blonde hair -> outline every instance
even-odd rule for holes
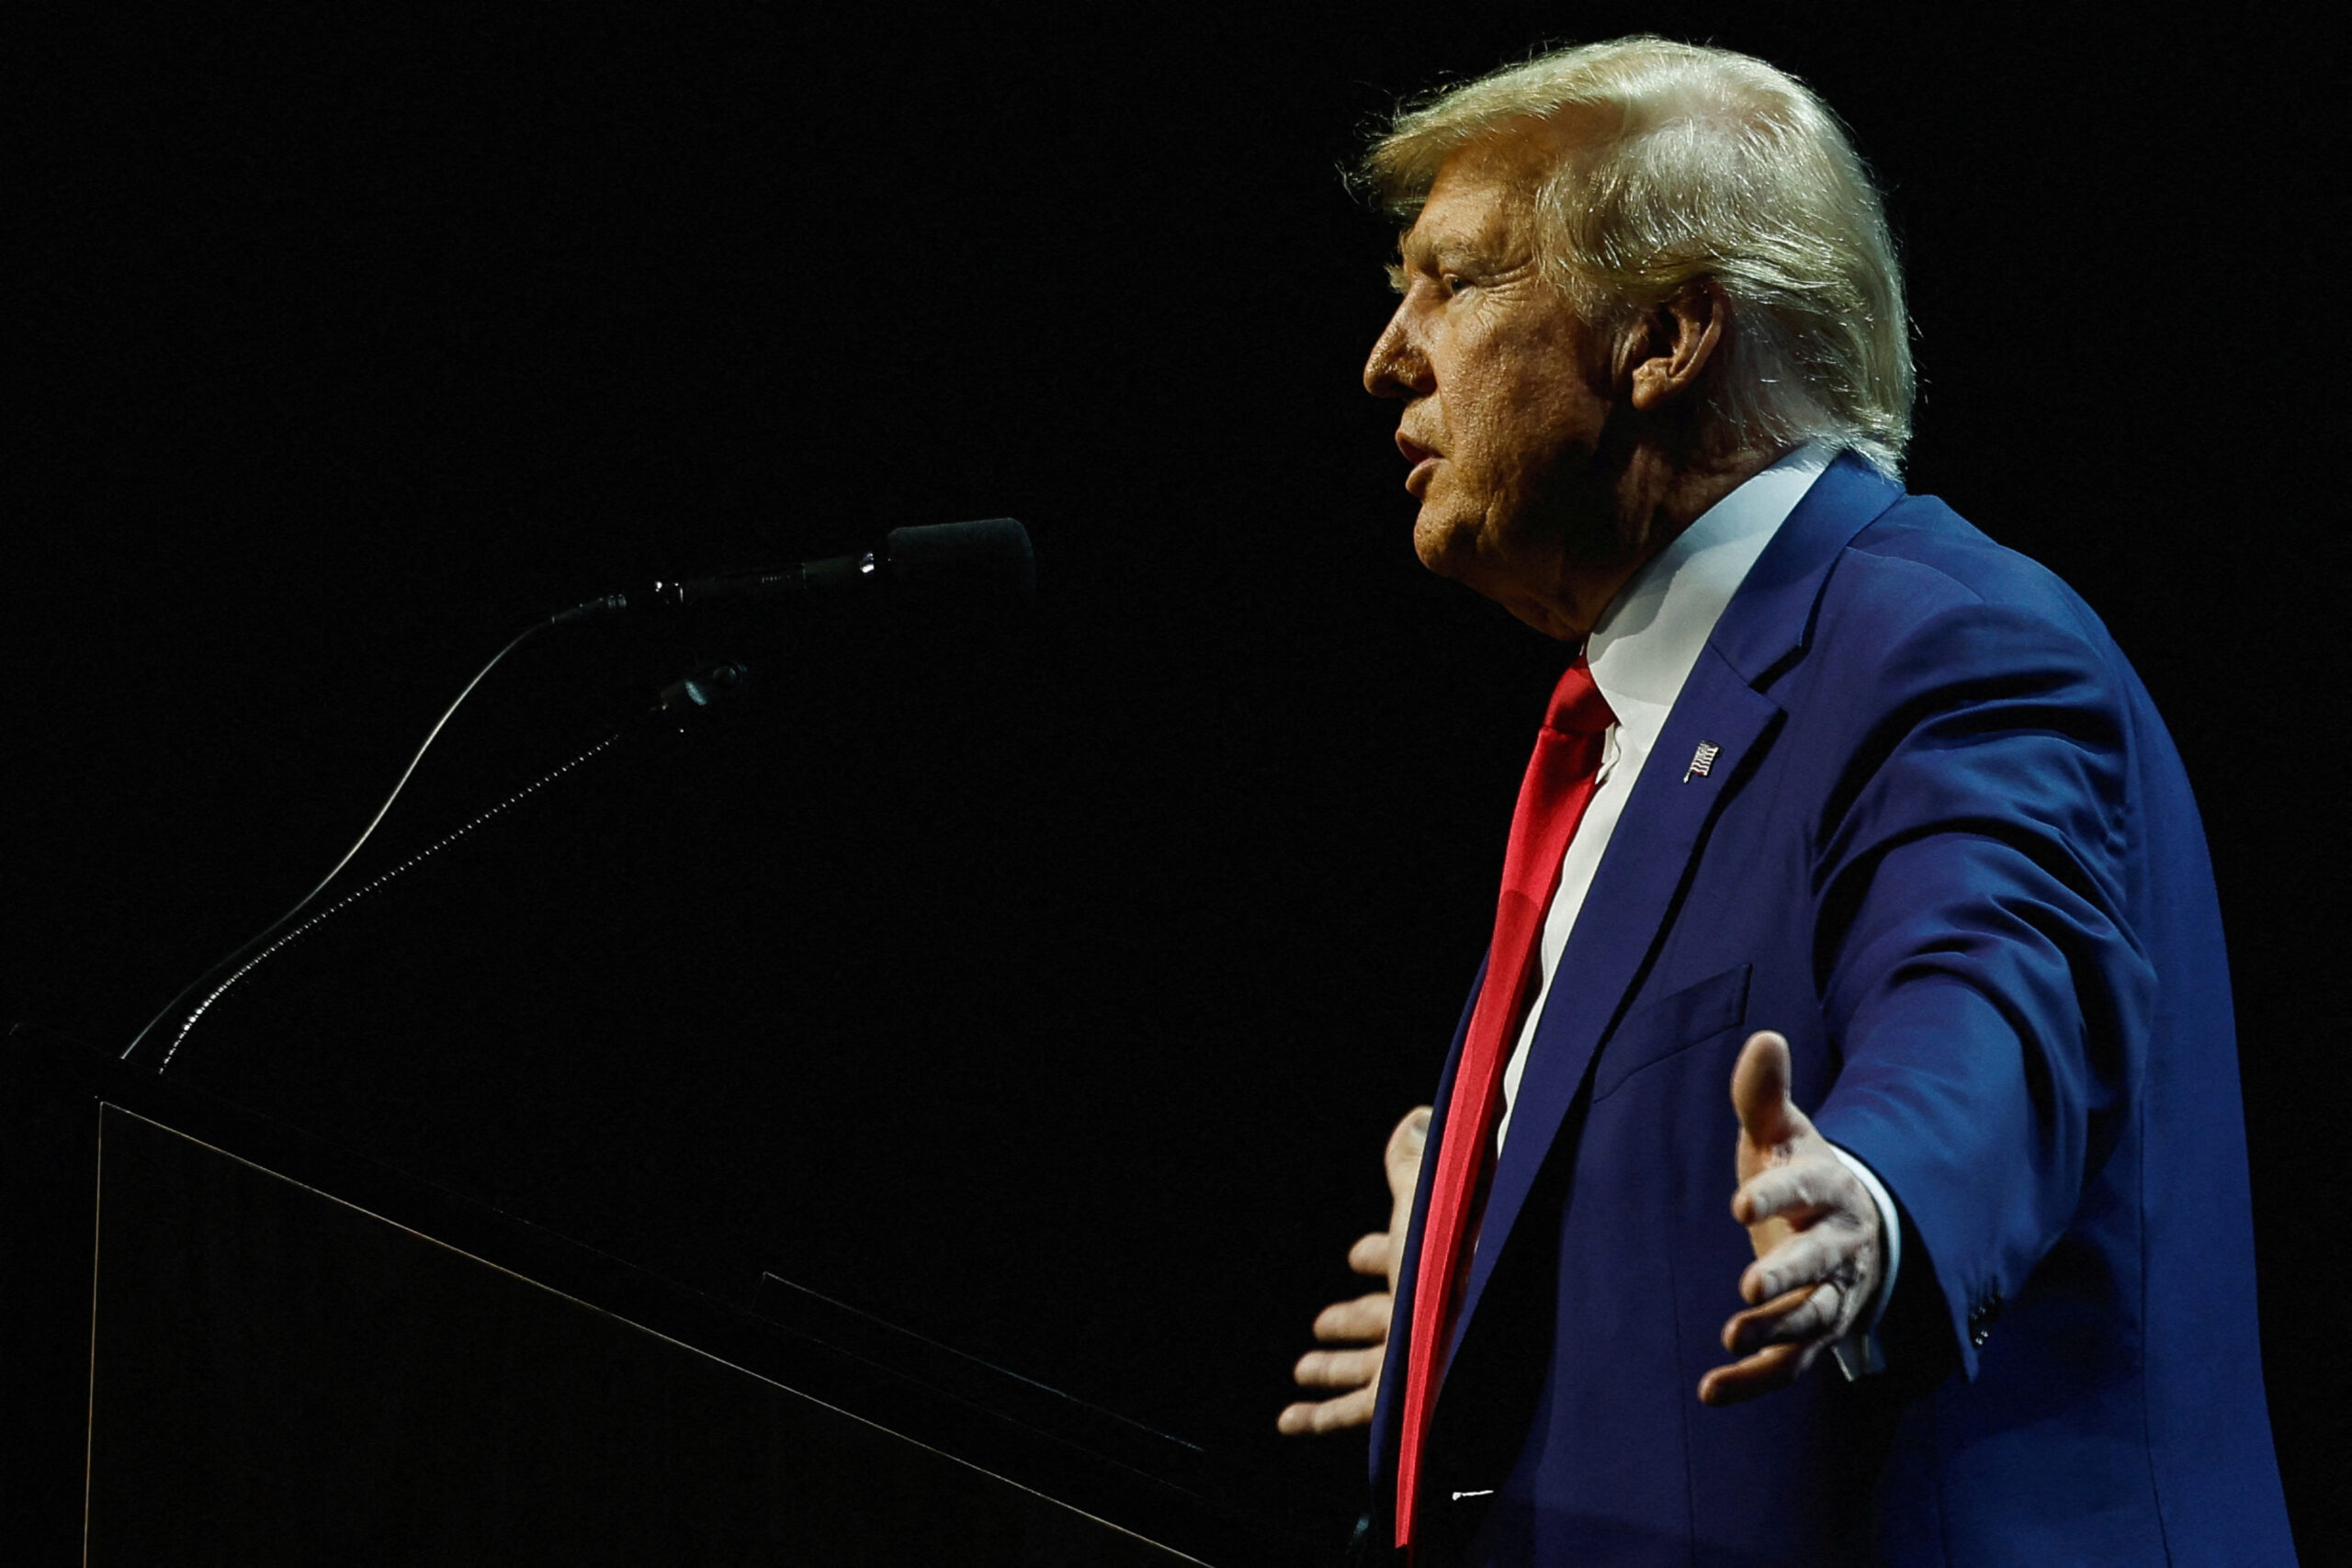
[[[1909,432],[1914,378],[1898,263],[1877,190],[1835,115],[1808,87],[1762,62],[1727,51],[1640,36],[1555,51],[1445,91],[1399,113],[1363,158],[1362,177],[1384,208],[1408,223],[1417,216],[1443,162],[1459,148],[1510,140],[1527,125],[1571,112],[1597,118],[1600,132],[1575,138],[1534,195],[1539,243],[1578,312],[1600,331],[1620,333],[1700,279],[1714,279],[1730,303],[1731,321],[1708,400],[1727,434],[1744,447],[1819,442],[1854,451],[1890,475],[1897,474]]]

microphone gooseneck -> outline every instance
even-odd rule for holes
[[[800,563],[780,570],[657,582],[650,595],[607,594],[557,612],[526,626],[483,664],[435,722],[374,816],[324,877],[285,913],[176,992],[119,1054],[126,1062],[186,1001],[225,974],[183,1018],[156,1070],[169,1066],[181,1043],[203,1014],[247,972],[324,916],[294,926],[372,838],[436,739],[482,680],[523,642],[544,629],[614,618],[650,604],[683,610],[708,604],[776,602],[798,605],[879,605],[983,614],[1024,609],[1035,598],[1034,556],[1026,531],[1016,519],[997,518],[954,524],[908,526],[890,531],[878,550]],[[707,667],[659,691],[652,716],[678,724],[728,694],[749,677],[747,666],[730,662]],[[336,909],[431,854],[438,844],[334,906]],[[562,775],[614,742],[614,735],[539,782]],[[514,803],[510,799],[450,837],[455,838]]]

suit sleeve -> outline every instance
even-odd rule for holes
[[[2068,1225],[2138,1084],[2154,976],[2128,926],[2130,718],[2102,641],[2064,618],[1973,601],[1928,615],[1891,639],[1849,712],[1849,761],[1817,822],[1813,863],[1816,979],[1840,1071],[1815,1119],[1824,1134],[1869,1164],[1894,1194],[1907,1220],[1905,1268],[1931,1267],[1963,1372],[1976,1375],[1974,1327],[1998,1312]]]

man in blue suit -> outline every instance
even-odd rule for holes
[[[1607,724],[1521,995],[1498,1010],[1498,1108],[1463,1105],[1464,1020],[1430,1115],[1402,1123],[1388,1150],[1397,1212],[1351,1257],[1390,1289],[1326,1312],[1317,1336],[1371,1346],[1309,1354],[1298,1378],[1328,1396],[1284,1411],[1285,1430],[1372,1426],[1372,1546],[1429,1562],[2270,1563],[2292,1560],[2261,1392],[2244,1138],[2223,947],[2205,847],[2181,763],[2138,680],[2093,613],[2055,578],[1896,482],[1912,383],[1899,278],[1877,196],[1829,111],[1792,78],[1743,55],[1638,39],[1560,51],[1465,85],[1398,119],[1366,162],[1373,186],[1403,220],[1397,306],[1365,369],[1367,389],[1397,400],[1419,558],[1571,646]],[[1453,1163],[1469,1173],[1457,1266],[1423,1235],[1450,1122],[1497,1122]]]

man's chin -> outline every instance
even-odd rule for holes
[[[1425,503],[1414,525],[1413,541],[1416,555],[1425,569],[1439,576],[1461,582],[1491,598],[1496,595],[1485,583],[1498,579],[1493,563],[1481,548],[1482,539],[1480,523],[1433,515],[1431,506]]]
[[[1425,569],[1440,576],[1457,579],[1462,575],[1458,561],[1468,553],[1464,547],[1468,544],[1458,526],[1431,517],[1430,506],[1425,502],[1414,523],[1412,540],[1416,555]]]

